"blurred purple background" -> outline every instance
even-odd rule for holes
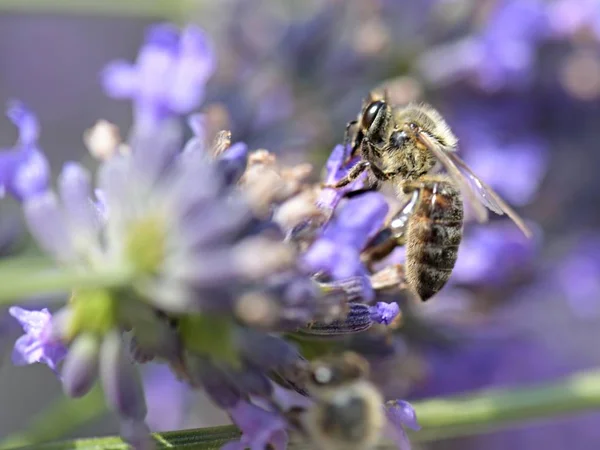
[[[265,147],[291,161],[311,160],[318,168],[343,135],[344,123],[354,118],[367,91],[384,82],[395,102],[427,101],[441,110],[459,137],[463,158],[531,223],[537,233],[533,242],[525,242],[513,226],[498,219],[488,226],[468,225],[452,283],[418,312],[430,332],[402,332],[397,336],[398,354],[384,379],[388,395],[411,399],[494,386],[504,386],[543,381],[600,364],[600,222],[600,151],[600,2],[592,0],[421,0],[313,0],[305,3],[288,0],[231,0],[202,8],[202,4],[186,17],[206,27],[218,50],[219,69],[210,82],[206,107],[214,127],[230,126],[236,140],[244,140],[253,148]],[[105,117],[125,131],[130,123],[129,105],[103,96],[98,75],[106,63],[116,58],[133,59],[150,19],[95,16],[3,13],[0,17],[0,103],[18,97],[39,115],[42,128],[41,142],[55,170],[69,158],[92,163],[83,146],[81,134],[97,120]],[[473,438],[436,443],[434,449],[597,449],[600,438],[599,416],[590,414]],[[0,372],[0,437],[21,428],[27,419],[60,395],[60,386],[44,366],[13,367],[6,353]],[[228,420],[198,395],[191,399],[162,367],[148,369],[149,422],[157,429],[219,424]],[[8,247],[15,218],[8,203],[0,207],[0,252]],[[116,423],[109,419],[76,431],[77,436],[116,432]],[[0,146],[11,147],[17,133],[7,119],[0,122]],[[420,361],[421,372],[407,381],[404,368],[415,362],[405,359],[406,349]],[[431,336],[435,330],[450,329],[461,337],[450,344]],[[8,323],[1,332],[13,333]]]

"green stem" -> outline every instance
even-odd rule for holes
[[[159,433],[153,434],[158,449],[167,448],[171,449],[180,448],[187,450],[217,450],[227,442],[239,438],[240,434],[236,427],[232,426],[223,426],[217,427]],[[68,449],[97,450],[127,450],[129,447],[119,437],[100,437],[37,445],[32,445],[29,447],[20,447],[20,450],[32,450],[36,449],[45,450],[64,450]]]
[[[414,434],[415,441],[430,441],[485,432],[531,420],[536,420],[593,410],[600,410],[600,370],[577,373],[558,382],[508,390],[490,390],[468,395],[433,399],[415,403],[419,421],[423,428],[420,432]]]
[[[413,402],[422,430],[411,434],[411,441],[416,442],[429,442],[444,439],[479,434],[514,425],[522,425],[528,421],[561,416],[571,413],[581,413],[600,408],[600,370],[579,373],[554,383],[509,390],[489,390],[462,396],[456,396]],[[154,434],[160,448],[211,449],[218,449],[224,442],[236,438],[239,434],[233,426]],[[43,450],[63,450],[75,448],[82,450],[109,450],[126,449],[125,445],[117,437],[86,439],[41,445],[34,447]],[[289,448],[297,450],[307,447],[301,444],[292,443]],[[393,448],[387,443],[377,448]]]
[[[127,16],[153,18],[160,18],[170,20],[177,20],[184,17],[184,13],[192,11],[202,3],[198,0],[23,0],[0,0],[0,11],[27,13],[48,13],[94,15],[115,16]]]
[[[122,286],[131,282],[133,277],[133,273],[125,268],[106,269],[102,271],[84,272],[71,269],[59,269],[55,268],[44,270],[33,267],[15,267],[8,270],[0,270],[0,304],[10,304],[19,300],[26,301],[26,297],[40,295],[63,293],[68,293],[74,289],[81,289],[106,288]]]

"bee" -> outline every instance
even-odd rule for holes
[[[376,242],[379,250],[375,256],[380,257],[393,250],[394,244],[406,246],[405,276],[407,285],[418,294],[421,300],[426,301],[442,289],[448,280],[454,267],[463,232],[464,211],[463,198],[470,204],[477,220],[482,223],[488,221],[488,209],[500,215],[506,214],[529,238],[532,233],[520,217],[494,190],[478,177],[456,153],[458,141],[440,113],[429,105],[411,103],[405,106],[394,106],[389,104],[386,97],[371,93],[364,103],[358,119],[347,124],[345,142],[350,145],[350,159],[359,154],[361,158],[351,169],[346,176],[330,187],[337,188],[347,185],[367,170],[367,190],[377,190],[382,183],[391,182],[400,196],[409,198],[408,202],[393,219],[386,240],[379,236],[381,242]],[[435,170],[439,162],[446,172],[441,174]]]
[[[367,450],[375,448],[382,436],[386,420],[383,398],[374,385],[368,380],[369,364],[364,358],[353,352],[345,352],[334,356],[324,357],[311,363],[307,379],[307,390],[311,398],[315,401],[314,405],[307,409],[300,419],[301,428],[315,447],[322,450]]]

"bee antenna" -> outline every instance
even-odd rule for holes
[[[386,103],[390,103],[389,89],[386,86],[383,91],[383,101]]]

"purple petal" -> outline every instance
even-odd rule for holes
[[[92,185],[90,172],[77,163],[67,163],[63,168],[58,181],[61,200],[69,222],[72,226],[75,233],[78,233],[88,238],[94,236],[98,228],[99,222],[98,214],[92,200]]]
[[[64,216],[55,194],[51,192],[47,193],[34,197],[24,203],[24,211],[27,224],[30,231],[42,248],[61,261],[71,260],[74,255],[71,238]]]
[[[24,334],[15,343],[12,355],[12,363],[18,366],[32,364],[41,360],[43,353],[42,345],[39,339],[31,335]]]
[[[73,397],[80,397],[88,393],[95,382],[98,374],[98,356],[100,348],[100,343],[97,336],[90,334],[82,334],[75,339],[70,347],[62,368],[63,389],[66,395]]]
[[[344,176],[340,172],[344,162],[347,156],[347,148],[343,145],[340,144],[335,146],[328,159],[325,166],[326,168],[326,175],[325,182],[328,184],[333,184]]]
[[[144,45],[149,46],[153,46],[164,49],[164,50],[174,54],[177,52],[179,37],[178,32],[176,27],[170,23],[158,23],[160,24],[151,25],[148,29],[145,36]]]
[[[245,401],[241,401],[235,407],[228,410],[233,421],[242,431],[242,437],[240,441],[252,450],[263,450],[269,444],[273,445],[276,450],[285,450],[285,445],[287,442],[286,422],[280,415],[265,410]],[[283,432],[286,437],[281,436]]]
[[[417,421],[416,413],[413,407],[407,402],[402,400],[387,401],[385,407],[388,420],[398,427],[406,426],[415,431],[421,430],[421,428]]]
[[[132,166],[139,178],[139,182],[143,183],[143,187],[152,186],[164,175],[179,153],[183,130],[179,123],[174,120],[164,120],[157,124],[141,123],[139,121],[137,125],[134,129],[131,141],[132,153]]]
[[[313,401],[309,398],[295,391],[284,388],[276,383],[272,382],[273,388],[273,392],[272,397],[276,404],[285,412],[298,408],[306,410],[313,405]]]
[[[204,154],[206,143],[206,135],[205,131],[206,123],[206,118],[204,114],[195,113],[189,116],[187,120],[187,124],[193,132],[194,136],[186,142],[182,151],[182,154]]]
[[[120,423],[120,434],[123,440],[131,446],[135,450],[156,450],[157,447],[154,438],[151,436],[149,428],[144,421],[135,419],[125,418],[121,418]]]
[[[288,342],[276,336],[249,329],[239,329],[235,337],[235,343],[239,348],[240,352],[244,359],[256,366],[266,371],[272,370],[278,367],[294,364],[299,358],[299,354],[296,348]]]
[[[173,78],[170,84],[169,106],[172,111],[185,114],[198,106],[203,96],[205,83],[212,74],[215,66],[215,56],[204,32],[197,27],[188,26],[181,35],[178,61],[174,69]]]
[[[193,133],[195,137],[200,138],[204,141],[205,135],[206,118],[204,114],[197,113],[191,114],[188,118],[187,123]]]
[[[408,437],[405,430],[401,427],[395,425],[388,421],[384,429],[384,434],[390,438],[395,444],[398,450],[411,450],[411,445]]]
[[[218,368],[206,358],[193,354],[188,354],[186,358],[186,364],[195,383],[199,383],[204,389],[208,397],[219,407],[225,409],[233,407],[241,400],[241,394],[238,388],[226,375],[222,370]]]
[[[9,314],[15,318],[22,326],[25,333],[39,336],[51,320],[51,315],[47,307],[39,311],[33,310],[27,310],[17,306],[9,307]]]
[[[364,268],[358,251],[352,247],[339,245],[335,241],[326,239],[318,239],[302,257],[303,263],[314,273],[322,271],[331,275],[333,279],[337,280],[349,278],[361,274]]]
[[[55,372],[56,366],[64,357],[66,353],[66,349],[62,343],[54,338],[52,332],[52,317],[48,310],[44,309],[40,311],[31,311],[18,307],[11,307],[8,312],[19,321],[26,334],[20,337],[16,342],[13,351],[12,360],[17,365],[23,365],[38,362],[47,364]]]
[[[337,215],[334,222],[330,223],[323,234],[323,237],[328,238],[339,244],[351,246],[357,250],[362,250],[368,241],[380,230],[384,223],[389,207],[385,199],[382,194],[376,192],[372,192],[350,200],[341,210]]]
[[[119,332],[113,331],[105,335],[100,352],[100,375],[105,395],[109,406],[121,416],[131,419],[142,420],[147,412],[142,384],[139,373],[130,360],[125,346]]]
[[[325,184],[331,185],[334,184],[346,175],[351,168],[359,161],[359,158],[355,158],[345,166],[344,163],[347,157],[347,148],[342,145],[337,145],[333,150],[326,164],[326,171]],[[323,209],[332,210],[335,208],[345,193],[353,190],[362,188],[367,175],[365,171],[361,176],[346,186],[341,188],[334,189],[330,188],[323,189],[317,201],[317,205]]]
[[[7,114],[19,129],[19,143],[14,149],[0,153],[0,195],[7,191],[20,200],[42,193],[48,189],[50,172],[48,161],[41,151],[36,147],[36,143],[39,131],[39,126],[36,117],[19,102],[14,102],[8,106]]]
[[[246,168],[248,153],[248,148],[246,144],[239,142],[230,147],[222,154],[220,156],[218,160],[219,168],[223,173],[227,184],[235,184],[243,174]]]
[[[162,24],[150,28],[143,46],[140,50],[136,63],[138,74],[138,93],[147,102],[155,105],[159,105],[163,104],[166,97],[166,93],[170,86],[171,72],[176,61],[178,38],[177,30],[169,24]]]
[[[180,429],[184,424],[192,399],[188,385],[176,379],[173,373],[167,365],[157,365],[153,364],[147,368],[143,375],[148,411],[146,422],[153,432],[164,431]]]
[[[129,190],[131,176],[131,159],[127,156],[116,156],[104,162],[100,166],[98,170],[98,187],[96,194],[101,193],[99,199],[101,203],[101,207],[107,215],[113,219],[110,224],[114,226],[116,220],[125,213],[118,209],[128,207],[130,201],[127,197]]]
[[[19,143],[23,146],[28,147],[36,144],[39,134],[39,123],[36,116],[30,111],[26,107],[21,101],[13,101],[9,103],[7,110],[7,115],[18,129],[19,131]]]
[[[130,64],[124,61],[116,61],[111,63],[103,70],[101,75],[102,79],[102,83],[105,91],[110,97],[117,98],[130,98],[136,95],[138,89],[139,79],[136,68]]]
[[[37,149],[34,148],[23,154],[24,156],[15,172],[12,189],[14,190],[14,194],[20,199],[27,199],[36,195],[43,193],[48,189],[50,177],[50,166],[44,154]]]
[[[93,204],[97,213],[98,217],[102,223],[106,222],[108,215],[108,208],[105,193],[100,189],[94,189],[94,195],[96,200]]]
[[[400,314],[400,308],[396,302],[391,303],[379,302],[374,306],[370,307],[372,320],[381,324],[388,325],[393,322],[396,317]]]

